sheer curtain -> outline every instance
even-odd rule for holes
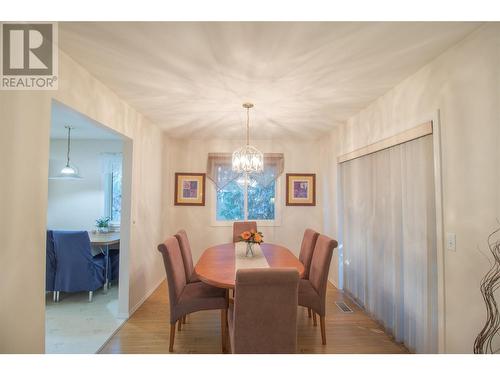
[[[344,289],[395,337],[396,341],[404,343],[410,351],[418,353],[437,353],[437,273],[436,236],[432,134],[393,147],[340,164],[340,199],[344,268]]]

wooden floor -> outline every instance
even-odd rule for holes
[[[327,345],[323,346],[321,342],[321,336],[319,324],[314,328],[312,319],[307,318],[307,309],[298,307],[298,353],[376,353],[380,354],[393,353],[409,353],[405,347],[396,343],[376,322],[371,319],[349,299],[333,286],[329,285],[327,296],[327,308],[326,323]],[[165,281],[159,287],[120,329],[115,334],[101,350],[100,353],[163,353],[168,354],[169,334],[169,319],[168,290]],[[220,332],[220,311],[204,311],[189,315],[186,325],[182,325],[182,332],[176,332],[174,353],[221,353]],[[354,313],[344,313],[335,305],[335,301],[343,301],[349,305]]]

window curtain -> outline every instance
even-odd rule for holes
[[[340,204],[342,227],[344,289],[395,337],[396,341],[401,342],[413,353],[437,353],[437,275],[436,234],[432,134],[393,147],[340,164]]]
[[[232,153],[209,153],[207,163],[207,177],[215,184],[217,189],[222,189],[228,184],[233,181],[244,181],[244,174],[235,172],[231,170],[232,162]],[[282,153],[266,153],[264,156],[264,171],[261,173],[255,173],[249,174],[249,185],[251,186],[253,181],[257,182],[260,185],[266,187],[278,178],[283,173],[284,167],[284,158]],[[225,166],[228,168],[223,168]]]

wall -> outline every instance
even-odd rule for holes
[[[488,261],[478,250],[488,254],[486,239],[488,235],[499,226],[497,220],[500,216],[500,49],[500,23],[491,23],[482,27],[400,84],[351,119],[336,132],[340,139],[339,155],[372,143],[417,125],[426,120],[439,108],[442,136],[443,197],[444,213],[444,232],[456,233],[457,252],[445,251],[445,351],[451,353],[470,353],[475,339],[485,321],[485,308],[479,289],[479,282],[489,267]]]
[[[113,153],[122,152],[122,141],[96,140],[79,140],[73,139],[71,143],[71,161],[78,167],[82,180],[69,180],[49,179],[48,186],[47,228],[57,230],[91,230],[95,228],[95,220],[100,217],[105,216],[104,199],[105,201],[104,176],[101,163],[102,159],[101,153]],[[49,176],[57,175],[66,162],[66,155],[67,141],[55,139],[50,141],[50,151]]]
[[[59,50],[59,87],[58,91],[22,92],[0,92],[0,152],[1,174],[0,195],[1,202],[0,219],[0,233],[2,240],[0,255],[0,301],[0,353],[44,353],[45,243],[49,151],[50,117],[51,100],[55,99],[123,135],[133,141],[132,169],[130,254],[129,265],[130,279],[129,308],[134,309],[165,276],[156,248],[162,237],[161,199],[162,145],[162,131],[124,102],[63,52]]]
[[[322,172],[322,157],[319,147],[320,141],[304,141],[280,140],[278,141],[256,141],[251,143],[263,152],[277,152],[284,153],[285,165],[284,174],[280,177],[282,221],[280,225],[261,227],[266,242],[272,242],[284,245],[298,255],[304,230],[309,227],[323,232],[324,198],[323,193],[325,176]],[[195,263],[205,248],[213,245],[232,241],[232,226],[212,226],[212,220],[213,212],[212,208],[213,200],[210,193],[214,183],[207,179],[206,206],[174,206],[174,178],[175,172],[206,172],[208,152],[231,152],[240,147],[242,141],[218,140],[197,140],[171,139],[164,137],[164,174],[163,188],[165,201],[163,214],[165,225],[164,237],[171,235],[180,229],[185,229],[188,234],[192,248]],[[317,202],[315,207],[288,207],[284,204],[285,196],[285,173],[316,173]],[[334,235],[335,231],[331,228],[327,234]],[[334,221],[328,224],[334,226]]]

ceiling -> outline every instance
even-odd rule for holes
[[[50,139],[67,139],[68,131],[64,126],[69,125],[73,127],[71,134],[71,139],[92,140],[120,140],[122,139],[120,135],[114,133],[103,126],[84,115],[54,100],[52,101],[51,122],[51,128]]]
[[[466,22],[364,22],[108,22],[60,23],[59,36],[61,48],[128,103],[175,138],[207,139],[211,138],[244,139],[245,113],[241,105],[245,100],[255,103],[250,122],[252,139],[267,139],[286,138],[315,139],[356,113],[470,33],[481,24]]]

